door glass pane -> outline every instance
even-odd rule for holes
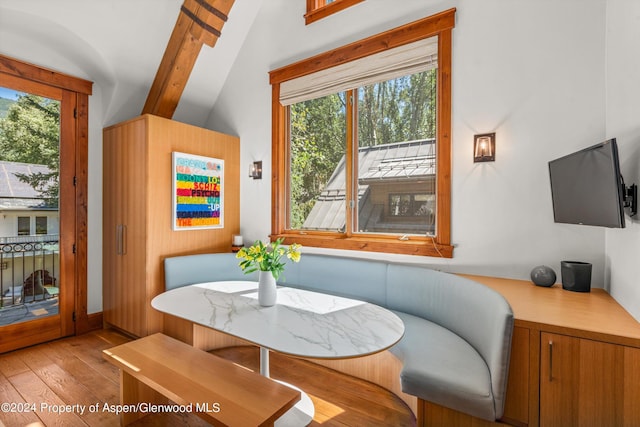
[[[58,233],[59,215],[58,203],[59,185],[60,101],[0,87],[0,195],[0,208],[4,213],[0,218],[0,320],[0,326],[37,319],[58,314],[59,276],[59,237]],[[34,229],[30,227],[34,217]]]
[[[346,142],[346,107],[344,94],[335,94],[316,99],[293,104],[290,109],[290,123],[291,141],[290,164],[289,225],[291,229],[299,229],[333,231],[344,231],[345,224],[346,190],[345,162]]]
[[[436,185],[436,69],[427,71],[359,88],[358,93],[358,199],[355,218],[357,232],[368,233],[435,235]]]

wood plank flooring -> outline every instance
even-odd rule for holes
[[[39,426],[119,426],[119,415],[104,409],[104,405],[116,405],[119,401],[119,373],[117,368],[103,360],[101,351],[128,341],[128,337],[111,330],[100,330],[76,337],[68,338],[0,355],[0,403],[8,403],[11,407],[0,410],[0,427]],[[271,357],[271,376],[297,385],[309,394],[316,408],[316,416],[310,426],[318,427],[333,426],[416,426],[413,414],[400,399],[380,387],[305,361],[292,359],[273,353]],[[133,425],[140,426],[202,426],[207,424],[194,415],[151,414]],[[253,369],[258,367],[258,350],[252,346],[218,350],[214,353]],[[81,406],[86,407],[83,414],[78,410]],[[63,413],[57,411],[64,408],[68,411]]]

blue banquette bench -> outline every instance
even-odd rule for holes
[[[398,315],[405,323],[405,333],[402,339],[388,351],[401,362],[397,387],[386,385],[391,391],[395,388],[411,396],[482,419],[493,421],[503,416],[513,327],[513,313],[507,301],[500,294],[481,284],[452,274],[440,272],[425,267],[381,261],[303,253],[300,263],[288,263],[278,284],[363,300],[385,307]],[[166,289],[170,289],[195,283],[222,280],[257,280],[257,276],[248,276],[242,273],[234,254],[221,253],[182,256],[168,258],[164,260]]]

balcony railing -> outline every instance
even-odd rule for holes
[[[59,240],[59,234],[44,234],[42,235],[28,235],[18,236],[0,237],[0,244],[15,243],[33,243],[53,241],[58,242]]]
[[[0,237],[0,310],[57,297],[59,286],[59,235],[38,235],[36,236],[22,236]]]

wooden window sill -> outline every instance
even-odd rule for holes
[[[445,258],[453,258],[453,246],[441,244],[436,240],[429,238],[415,236],[411,237],[407,240],[402,241],[395,237],[387,238],[383,237],[359,236],[346,237],[342,236],[337,236],[331,233],[305,234],[301,232],[288,232],[280,234],[274,234],[270,236],[272,240],[283,238],[283,244],[290,244],[296,243],[304,246],[348,250],[352,250],[410,255],[427,256]]]

